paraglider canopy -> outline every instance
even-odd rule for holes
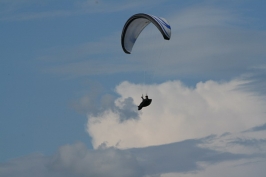
[[[163,18],[157,17],[152,15],[141,13],[132,16],[128,19],[124,26],[121,37],[121,44],[123,49],[125,53],[130,54],[134,45],[135,42],[139,35],[142,31],[148,24],[153,23],[158,29],[161,33],[164,39],[166,40],[170,40],[171,34],[171,28],[168,22]]]

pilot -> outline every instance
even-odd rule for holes
[[[144,107],[146,107],[150,105],[152,101],[152,99],[149,99],[148,96],[148,95],[145,96],[145,100],[142,95],[141,99],[142,97],[142,101],[138,107],[138,110],[140,110]]]

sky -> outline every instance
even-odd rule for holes
[[[1,86],[0,91],[0,177],[7,177],[107,177],[221,177],[225,176],[244,177],[264,177],[266,172],[266,90],[266,31],[265,12],[266,2],[258,0],[180,0],[176,1],[166,0],[74,0],[0,0],[0,69]],[[124,54],[121,45],[121,33],[126,20],[136,13],[146,13],[165,18],[171,24],[171,40],[165,41],[158,30],[151,24],[144,29],[137,40],[131,54]],[[141,94],[148,94],[153,101],[151,105],[138,112],[137,107],[141,101]]]

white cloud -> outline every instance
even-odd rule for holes
[[[70,171],[72,174],[82,176],[108,176],[112,177],[121,176],[132,177],[141,175],[141,171],[135,158],[126,152],[121,151],[117,149],[111,148],[105,149],[105,147],[93,151],[88,149],[83,143],[78,143],[74,145],[67,145],[60,148],[58,153],[54,157],[50,165],[54,170],[61,171]]]
[[[122,150],[113,147],[107,148],[104,142],[97,150],[90,150],[82,143],[78,143],[71,145],[67,145],[60,147],[58,151],[52,156],[46,156],[38,154],[33,154],[12,160],[8,162],[0,164],[0,177],[14,177],[19,176],[24,177],[38,176],[42,177],[46,176],[57,177],[85,177],[83,176],[92,177],[96,176],[101,177],[112,176],[135,177],[151,177],[160,176],[167,177],[180,176],[184,177],[189,176],[212,176],[216,173],[219,173],[215,176],[242,176],[246,177],[253,176],[257,176],[262,177],[265,172],[265,144],[261,143],[261,147],[259,151],[254,151],[249,153],[237,152],[232,153],[225,150],[216,150],[217,143],[226,148],[229,146],[232,150],[235,145],[229,143],[238,139],[237,135],[228,133],[224,135],[218,136],[213,135],[199,139],[193,139],[167,144],[142,148],[137,148]],[[242,143],[242,149],[250,148]]]
[[[208,161],[198,161],[198,170],[191,171],[187,173],[166,173],[160,176],[162,177],[177,177],[175,176],[184,177],[207,177],[214,176],[221,177],[226,176],[245,177],[256,176],[261,177],[265,176],[266,168],[265,170],[266,160],[265,161],[266,153],[266,139],[265,132],[257,133],[256,134],[249,132],[247,133],[239,132],[237,133],[226,133],[220,136],[214,136],[207,137],[200,143],[199,147],[205,148],[211,150],[222,153],[223,152],[229,154],[224,154],[218,157],[210,163],[205,163]],[[218,159],[219,163],[214,162]],[[264,139],[260,139],[261,136]]]
[[[20,158],[14,159],[8,162],[0,164],[0,177],[18,177],[16,176],[24,177],[69,177],[85,177],[83,176],[92,177],[96,177],[94,176],[103,177],[115,177],[119,176],[128,177],[138,177],[143,176],[142,169],[138,166],[138,162],[136,160],[132,155],[127,152],[112,148],[107,148],[103,147],[99,149],[95,150],[90,150],[82,143],[77,143],[73,145],[67,145],[63,146],[52,156],[46,156],[38,154],[34,154],[30,155]]]
[[[170,173],[161,175],[161,177],[213,177],[211,176],[220,177],[228,176],[239,177],[249,177],[253,176],[260,177],[264,177],[266,172],[265,168],[266,162],[265,160],[255,160],[247,162],[246,160],[239,160],[237,161],[229,162],[225,162],[217,164],[210,166],[207,168],[201,171],[197,171],[190,173],[185,173],[181,174],[179,173]]]
[[[225,132],[239,132],[264,123],[266,122],[264,109],[265,101],[255,94],[239,89],[241,85],[246,82],[239,80],[233,80],[229,82],[220,82],[210,81],[198,83],[195,88],[190,88],[177,81],[171,81],[156,85],[145,86],[124,82],[117,86],[116,90],[120,97],[116,101],[116,106],[120,102],[129,97],[133,98],[136,105],[140,104],[140,92],[143,87],[148,87],[150,96],[153,100],[152,104],[141,112],[139,120],[129,120],[122,123],[118,121],[120,115],[110,109],[107,109],[97,116],[88,116],[87,130],[93,140],[93,145],[96,149],[102,142],[108,142],[108,146],[114,146],[118,143],[120,148],[140,147],[170,143],[192,138],[198,138],[214,134],[221,134]]]

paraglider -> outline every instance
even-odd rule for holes
[[[145,27],[151,23],[157,27],[157,28],[160,32],[165,40],[170,40],[171,36],[171,28],[169,23],[163,18],[152,15],[142,13],[138,13],[130,17],[125,24],[121,35],[121,43],[123,51],[127,54],[131,54],[134,45],[138,37]],[[140,110],[144,107],[146,107],[150,105],[153,99],[149,99],[147,94],[145,100],[142,95],[142,101],[140,105],[138,106],[138,110]]]
[[[149,99],[148,96],[148,95],[145,96],[145,100],[142,95],[141,99],[142,97],[142,101],[138,107],[138,110],[140,110],[144,107],[146,107],[150,105],[152,101],[152,99]]]

